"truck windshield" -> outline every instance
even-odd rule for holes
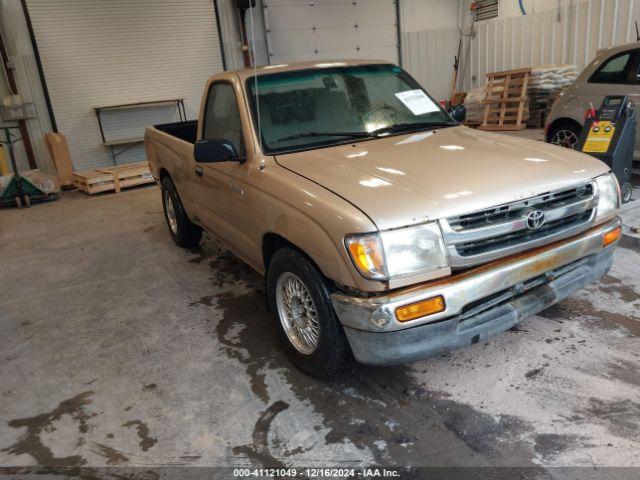
[[[256,128],[259,114],[263,150],[269,154],[291,152],[354,141],[354,139],[369,139],[384,135],[389,135],[449,126],[457,124],[403,69],[393,65],[377,64],[313,69],[261,75],[246,80]]]

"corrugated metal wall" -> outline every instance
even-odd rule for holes
[[[405,69],[420,82],[435,99],[442,99],[449,98],[453,71],[454,57],[457,53],[459,34],[458,28],[459,2],[455,0],[400,0],[402,62]]]
[[[207,78],[223,69],[213,0],[186,0],[179,2],[164,0],[26,0],[29,10],[59,131],[67,135],[74,165],[77,171],[112,164],[108,150],[102,143],[93,107],[183,97],[189,118],[197,116],[203,86]],[[127,110],[109,115],[107,136],[112,139],[142,137],[144,126],[178,119],[173,110],[165,108],[151,108],[143,110]],[[140,144],[118,157],[118,164],[145,158]]]
[[[470,58],[466,68],[464,88],[484,86],[486,73],[515,68],[554,63],[573,63],[583,68],[593,59],[598,49],[635,41],[635,28],[633,23],[640,13],[640,0],[594,0],[580,1],[562,0],[559,7],[540,11],[528,15],[484,21],[475,24],[476,37],[471,40]]]
[[[426,88],[430,95],[439,100],[449,98],[450,94],[453,71],[454,57],[456,55],[459,35],[456,29],[440,29],[406,33],[402,34],[403,66],[418,82]]]

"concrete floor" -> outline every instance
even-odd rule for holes
[[[411,365],[388,368],[357,367],[331,381],[312,380],[292,367],[276,345],[274,326],[265,310],[262,278],[208,240],[199,251],[186,251],[173,245],[163,220],[158,189],[152,186],[111,194],[89,197],[73,191],[57,202],[20,210],[0,210],[0,466],[217,466],[264,465],[364,466],[369,464],[415,466],[640,466],[640,240],[627,234],[617,251],[614,268],[602,281],[486,343]],[[640,223],[640,202],[625,206],[625,230]]]

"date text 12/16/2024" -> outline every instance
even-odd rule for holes
[[[276,478],[286,477],[295,478],[297,477],[337,479],[342,478],[397,478],[401,476],[399,470],[384,468],[364,468],[360,469],[346,468],[238,468],[233,470],[233,476],[237,478],[267,478],[271,477]]]

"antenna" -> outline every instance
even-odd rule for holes
[[[640,41],[640,34],[638,30],[638,22],[636,19],[635,24],[636,36],[636,40],[637,42]]]
[[[257,115],[258,138],[261,152],[262,150],[262,137],[261,124],[260,105],[258,91],[258,84],[257,71],[255,57],[255,50],[256,52],[255,43],[254,14],[255,4],[250,7],[251,40],[252,50],[251,55],[251,59],[254,77],[254,92]],[[262,171],[266,168],[264,157],[261,156],[259,169]]]

